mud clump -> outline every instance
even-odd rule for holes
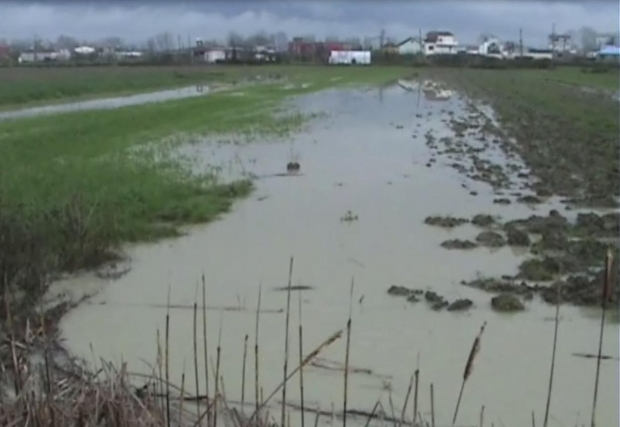
[[[502,235],[496,232],[492,231],[483,231],[476,236],[476,241],[481,245],[488,247],[495,248],[503,247],[506,243],[506,241]]]
[[[548,281],[553,280],[555,276],[559,274],[561,270],[561,264],[557,259],[549,257],[545,257],[542,259],[529,259],[520,264],[518,277],[525,280],[536,281]]]
[[[469,282],[465,281],[460,282],[462,285],[477,289],[491,293],[509,293],[527,296],[531,295],[539,290],[539,285],[528,285],[526,282],[516,283],[510,281],[491,278],[480,278]]]
[[[526,204],[538,204],[542,203],[541,199],[539,197],[532,195],[526,195],[518,198],[518,202]]]
[[[509,246],[524,247],[528,247],[531,243],[529,235],[525,231],[519,230],[514,227],[510,227],[506,229],[507,239],[507,243]]]
[[[617,237],[620,231],[620,213],[615,212],[600,216],[595,213],[581,213],[577,215],[576,223],[574,229],[575,234],[582,236],[594,236],[599,237],[612,236]]]
[[[432,291],[426,291],[424,295],[425,300],[430,304],[433,310],[438,311],[449,306],[449,302],[444,299],[443,297]]]
[[[579,306],[593,306],[602,304],[602,294],[603,272],[593,275],[573,275],[563,280],[546,287],[541,290],[541,296],[544,301],[550,304],[558,304],[558,290],[561,303],[567,302]],[[608,295],[607,303],[616,305],[620,299],[620,283],[616,277],[612,281],[612,288]]]
[[[493,216],[486,214],[478,214],[473,217],[471,223],[479,227],[488,227],[494,224],[495,220]]]
[[[492,308],[496,311],[505,312],[510,312],[523,311],[525,308],[523,304],[518,297],[512,294],[504,293],[499,295],[492,298],[491,303]]]
[[[513,227],[529,232],[527,233],[542,234],[546,231],[552,230],[556,231],[567,232],[569,225],[569,221],[556,210],[551,210],[547,216],[532,215],[526,219],[522,219],[510,221],[504,225],[505,229],[509,227]]]
[[[473,302],[471,300],[467,299],[458,299],[450,304],[447,308],[448,311],[463,311],[467,310],[473,306]]]
[[[445,228],[453,228],[469,222],[469,220],[464,218],[459,218],[448,216],[444,217],[440,216],[429,216],[424,221],[425,224]]]
[[[454,249],[461,250],[468,250],[473,249],[479,246],[477,244],[468,240],[452,239],[454,240],[448,240],[441,243],[441,247],[452,250]]]
[[[412,289],[401,286],[392,285],[388,290],[387,292],[389,295],[396,296],[401,296],[408,297],[418,295],[424,293],[422,290]]]
[[[493,200],[493,204],[508,205],[512,203],[510,199],[504,198],[497,198]]]

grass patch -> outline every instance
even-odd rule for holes
[[[195,66],[163,66],[53,67],[24,67],[0,68],[0,109],[7,109],[47,103],[74,101],[98,97],[127,95],[143,92],[202,84],[235,82],[253,80],[269,77],[282,77],[294,80],[310,80],[321,87],[335,85],[334,77],[342,77],[343,83],[350,81],[369,83],[377,83],[385,80],[386,76],[397,77],[403,73],[403,68],[395,67],[357,67],[289,66],[280,65],[266,66],[252,66],[199,65]]]
[[[123,242],[151,240],[178,234],[178,225],[211,221],[230,209],[234,199],[248,194],[253,186],[249,180],[222,185],[212,173],[197,174],[189,171],[192,159],[180,158],[174,150],[178,145],[202,136],[234,133],[265,137],[286,135],[298,130],[307,118],[297,113],[275,114],[286,98],[338,85],[383,83],[405,73],[403,69],[291,67],[287,82],[293,84],[292,89],[282,90],[283,82],[243,87],[244,96],[234,96],[232,92],[218,92],[207,96],[110,110],[86,111],[5,121],[0,124],[0,241],[7,242],[11,250],[0,255],[0,273],[9,282],[44,290],[39,279],[49,273],[92,267],[114,256],[114,249]],[[255,67],[263,72],[275,73],[277,67]]]

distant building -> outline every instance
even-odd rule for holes
[[[504,47],[498,38],[492,38],[487,40],[479,46],[477,54],[482,56],[500,58],[505,57],[506,53]]]
[[[425,55],[457,54],[458,43],[453,33],[446,31],[432,31],[427,33],[424,43],[424,51]]]
[[[371,65],[371,51],[332,51],[329,56],[328,63],[334,65]]]
[[[71,58],[71,52],[65,49],[59,51],[47,49],[42,49],[40,50],[32,50],[26,51],[21,53],[18,59],[19,64],[20,63],[51,62],[62,60],[67,60]]]
[[[423,44],[418,38],[410,37],[400,42],[397,46],[398,53],[402,55],[413,54],[417,54],[422,52],[424,48]]]
[[[609,46],[604,46],[597,54],[599,58],[604,59],[612,59],[619,60],[620,58],[620,48],[619,46],[607,45]]]
[[[207,50],[203,53],[205,62],[212,64],[217,63],[225,62],[226,58],[226,49],[222,48],[213,49]]]
[[[567,34],[550,34],[549,37],[549,49],[555,53],[559,54],[570,53],[575,53],[576,51],[572,45],[571,36]]]
[[[395,43],[391,42],[386,42],[381,48],[382,51],[388,54],[398,54],[398,47]]]

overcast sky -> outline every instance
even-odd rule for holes
[[[320,38],[330,35],[342,37],[353,36],[378,36],[384,28],[387,36],[399,39],[418,34],[419,29],[426,31],[438,29],[453,31],[461,42],[475,42],[481,33],[490,33],[505,39],[518,40],[519,28],[523,29],[524,43],[542,46],[554,23],[558,32],[589,26],[602,31],[617,31],[620,24],[618,0],[576,0],[553,1],[549,0],[507,1],[427,0],[389,1],[317,0],[313,1],[277,0],[178,0],[174,1],[152,0],[66,0],[12,1],[0,0],[0,39],[32,38],[35,34],[40,37],[53,39],[62,34],[76,37],[82,40],[95,40],[116,35],[130,42],[140,42],[160,32],[168,31],[185,39],[189,36],[224,40],[231,30],[246,36],[261,30],[269,32],[283,31],[291,38],[296,35],[314,34]]]

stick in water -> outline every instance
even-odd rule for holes
[[[543,422],[544,427],[547,427],[549,415],[551,398],[552,394],[555,360],[557,341],[558,328],[559,322],[559,316],[561,293],[561,282],[558,281],[556,285],[557,294],[556,297],[556,305],[555,324],[553,345],[552,354],[550,373],[548,388],[548,392],[545,412],[544,423]]]
[[[245,399],[245,388],[246,366],[247,351],[248,339],[248,334],[246,334],[244,340],[243,364],[242,369],[242,374],[241,395],[241,405],[242,409],[244,407]]]
[[[198,360],[197,339],[197,302],[194,303],[193,322],[193,341],[194,363],[195,384],[196,396],[196,404],[197,418],[200,418],[200,404],[199,395],[200,397],[199,388]]]
[[[434,400],[434,387],[432,382],[430,385],[430,389],[431,409],[431,423],[432,427],[435,427],[435,419]]]
[[[352,307],[354,284],[354,278],[352,278],[350,290],[350,296],[349,315],[347,323],[347,336],[345,358],[344,386],[343,418],[343,427],[346,427],[347,414],[348,384],[349,361],[350,355],[350,340],[351,336],[352,316]]]
[[[602,356],[602,351],[603,341],[607,303],[611,296],[612,286],[612,277],[613,255],[610,249],[608,250],[605,265],[605,273],[603,283],[601,301],[602,311],[598,353],[595,380],[595,385],[593,399],[593,404],[591,420],[591,427],[595,427],[595,418],[597,401],[600,367]]]
[[[209,378],[208,355],[207,323],[206,306],[206,288],[205,277],[203,273],[202,278],[202,301],[203,305],[202,309],[203,329],[203,344],[204,358],[205,380],[207,421],[207,427],[211,427],[211,412],[209,398]]]
[[[283,371],[282,405],[281,414],[281,426],[285,426],[286,418],[286,382],[288,367],[289,339],[289,330],[290,308],[290,301],[292,280],[293,264],[293,257],[291,257],[290,262],[289,271],[289,275],[287,293],[287,304],[285,326],[285,337],[284,358],[285,356]]]
[[[262,400],[259,394],[260,387],[259,378],[259,326],[260,314],[261,302],[262,290],[262,286],[259,282],[259,290],[257,306],[255,328],[255,392],[255,405],[256,423],[256,427],[258,427],[260,417],[258,416],[259,410],[259,406]]]
[[[303,336],[302,303],[302,291],[300,290],[298,295],[299,295],[299,353],[299,362],[301,366],[303,359]],[[301,413],[301,427],[305,427],[304,389],[303,374],[303,365],[300,369],[300,391]],[[318,420],[318,413],[317,415],[317,422]]]

